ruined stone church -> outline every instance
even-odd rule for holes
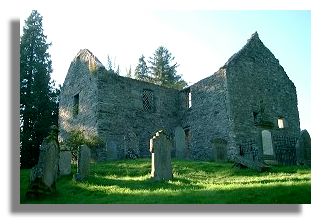
[[[146,82],[108,73],[102,63],[88,50],[81,50],[72,61],[61,90],[59,110],[59,117],[60,141],[65,141],[71,130],[81,130],[89,136],[96,135],[103,141],[103,145],[93,150],[92,156],[98,161],[105,160],[150,156],[149,147],[150,138],[158,131],[162,129],[169,133],[173,143],[172,156],[181,159],[225,161],[235,154],[252,160],[265,161],[272,161],[282,164],[295,164],[295,143],[300,134],[300,126],[296,90],[295,86],[271,51],[260,40],[258,34],[254,33],[244,46],[236,53],[215,73],[182,90],[171,89]]]

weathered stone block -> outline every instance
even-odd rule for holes
[[[169,180],[173,178],[171,161],[171,157],[172,143],[166,133],[162,130],[156,133],[150,141],[150,150],[152,154],[152,164],[151,177],[155,180]]]
[[[311,139],[309,134],[307,130],[303,130],[302,132],[301,130],[300,136],[295,146],[296,150],[297,164],[300,165],[306,165],[311,166]]]
[[[79,149],[77,167],[77,174],[75,175],[75,179],[80,181],[84,180],[88,178],[90,174],[90,164],[91,154],[90,149],[89,147],[85,145],[81,145]]]
[[[179,126],[175,128],[175,135],[174,139],[176,152],[176,158],[179,159],[184,159],[185,157],[185,152],[186,148],[185,143],[186,145],[185,133],[182,127]]]
[[[47,195],[56,192],[56,184],[58,168],[59,150],[58,143],[54,140],[49,139],[51,138],[46,138],[43,142],[40,147],[40,153],[38,163],[36,166],[31,169],[30,178],[29,188],[27,192],[27,197],[38,197],[43,195]]]
[[[59,175],[63,176],[64,175],[70,175],[71,173],[71,163],[72,155],[71,151],[61,151],[59,155]]]

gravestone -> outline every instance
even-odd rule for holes
[[[125,158],[134,159],[138,158],[140,154],[139,148],[139,144],[137,135],[132,131],[128,131],[125,137],[125,151],[124,149]]]
[[[70,175],[71,173],[71,163],[72,155],[71,151],[61,151],[59,155],[59,175],[63,176],[64,175]]]
[[[152,164],[151,177],[155,180],[159,181],[160,180],[169,180],[173,178],[171,160],[171,154],[172,144],[168,136],[163,130],[161,130],[156,133],[150,141],[150,151],[152,154]]]
[[[77,165],[77,172],[75,176],[75,178],[77,181],[81,181],[87,179],[90,174],[90,160],[91,156],[90,149],[87,145],[81,145],[79,149]]]
[[[300,136],[296,143],[295,147],[296,149],[297,164],[300,165],[306,165],[311,166],[311,139],[309,134],[307,130],[302,130],[300,134]]]
[[[174,139],[176,152],[176,158],[179,159],[184,159],[185,151],[185,144],[186,140],[185,137],[185,133],[182,127],[179,126],[175,128],[175,135]]]
[[[263,130],[262,133],[262,143],[263,151],[263,155],[273,156],[274,154],[272,140],[271,132],[267,130]]]
[[[38,162],[36,166],[31,169],[30,177],[29,188],[26,194],[27,197],[32,198],[51,194],[56,191],[56,183],[58,170],[59,150],[57,141],[50,139],[52,138],[47,137],[42,143],[40,147],[40,153]]]
[[[107,160],[117,160],[118,158],[118,154],[117,145],[114,141],[110,140],[107,140],[106,147]]]
[[[214,160],[217,161],[226,161],[227,159],[227,141],[223,139],[219,138],[214,138],[212,142],[213,142],[213,151],[212,155]]]

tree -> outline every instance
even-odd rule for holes
[[[126,69],[126,77],[131,78],[132,78],[132,70],[130,65],[129,69]]]
[[[149,68],[152,82],[159,85],[171,88],[179,89],[183,89],[187,84],[181,77],[181,76],[177,74],[177,70],[178,64],[173,62],[175,58],[172,55],[165,47],[161,46],[154,52],[153,58],[152,56],[148,62],[149,62],[151,66]]]
[[[47,43],[47,36],[44,35],[42,25],[42,16],[34,9],[31,14],[27,19],[23,28],[23,34],[20,40],[20,145],[21,167],[25,168],[29,168],[33,166],[37,163],[39,155],[39,147],[43,140],[49,133],[51,125],[58,125],[58,97],[60,90],[54,88],[54,83],[51,79],[52,65],[51,57],[48,50],[52,43]]]
[[[135,69],[134,77],[138,80],[146,81],[150,81],[150,78],[148,74],[149,72],[147,64],[146,64],[144,55],[142,55],[139,59],[138,64]]]
[[[107,72],[112,74],[119,75],[120,71],[119,70],[119,64],[117,67],[116,64],[115,60],[116,62],[115,58],[113,63],[111,59],[111,58],[108,54],[107,59]]]

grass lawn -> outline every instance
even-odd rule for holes
[[[138,159],[136,160],[126,160],[91,164],[91,176],[87,181],[81,182],[77,182],[72,179],[72,175],[68,176],[60,177],[57,183],[57,192],[54,196],[49,196],[36,200],[26,200],[25,195],[27,189],[30,170],[21,170],[20,177],[20,200],[22,204],[135,204],[307,204],[311,203],[311,181],[310,168],[302,167],[273,167],[269,172],[258,173],[248,169],[242,169],[234,168],[232,163],[201,162],[173,160],[173,169],[174,179],[167,182],[156,182],[150,179],[150,159]],[[73,174],[77,168],[73,166]]]

